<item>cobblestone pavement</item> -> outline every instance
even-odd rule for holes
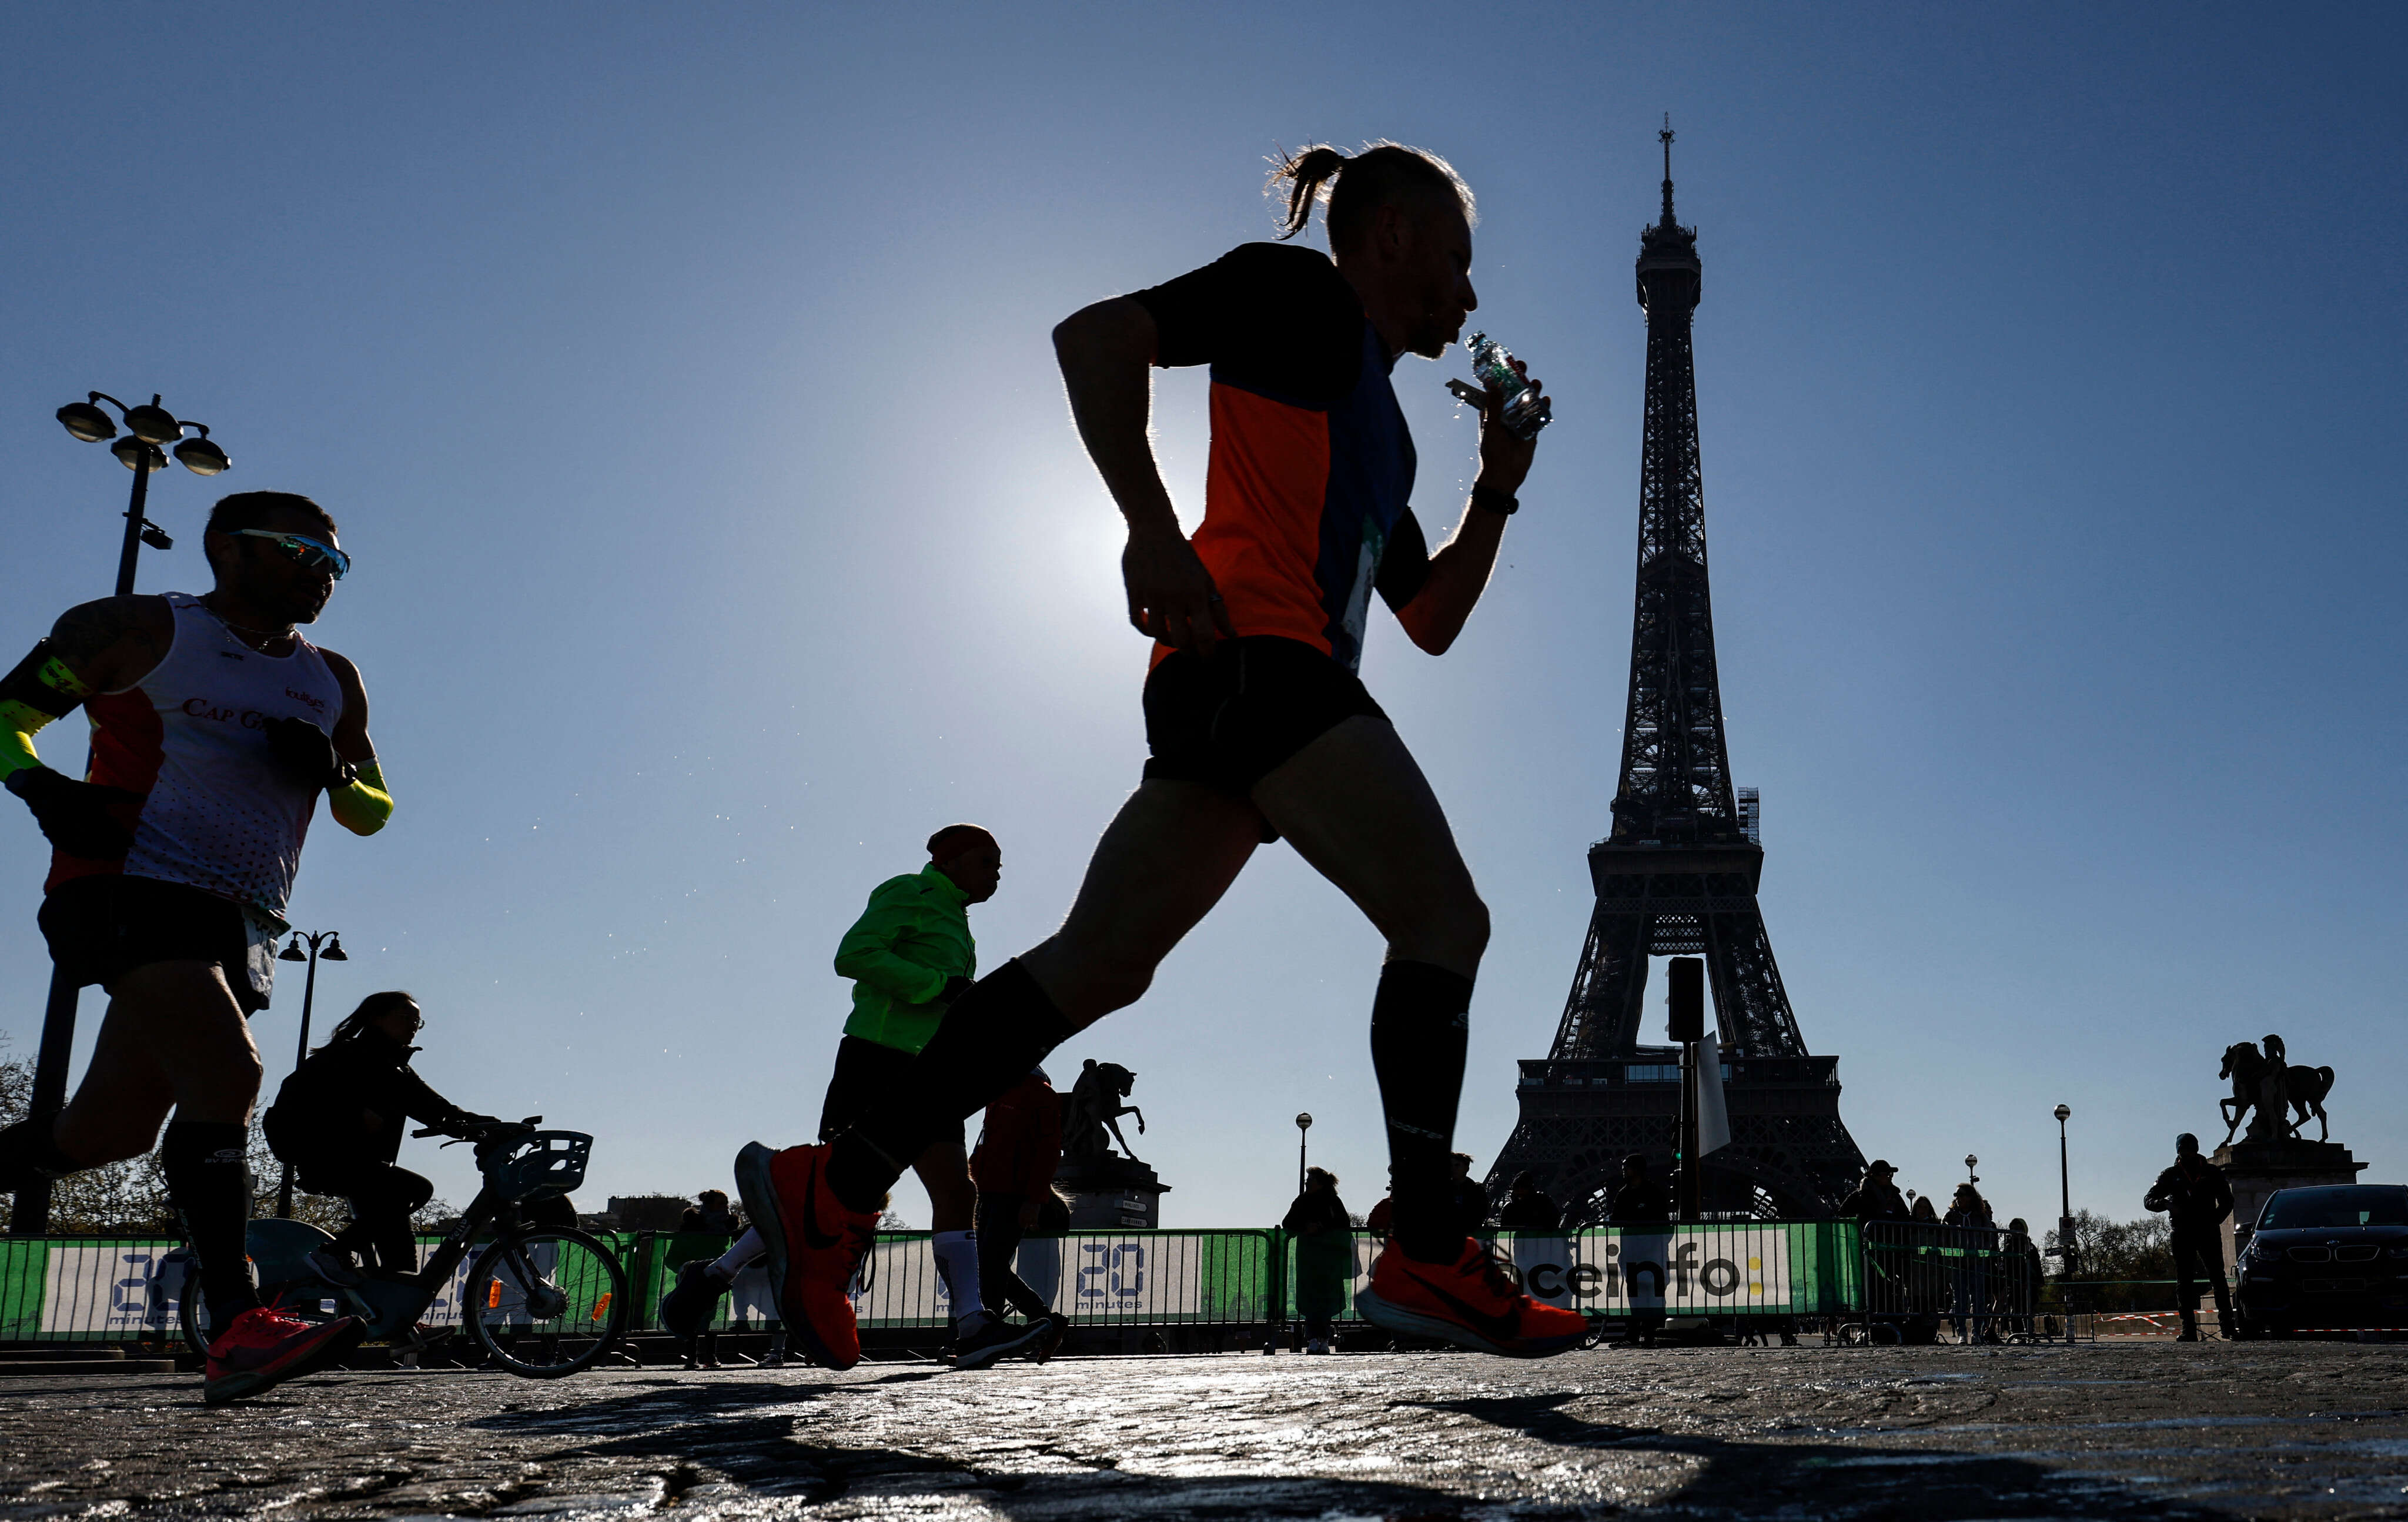
[[[1996,1517],[2408,1516],[2408,1347],[2345,1344],[2158,1344],[2073,1348],[1748,1349],[1581,1353],[1537,1364],[1447,1355],[1068,1360],[964,1375],[924,1364],[867,1365],[838,1377],[815,1371],[623,1371],[548,1383],[454,1372],[324,1375],[241,1406],[206,1411],[194,1376],[45,1377],[0,1385],[0,1516],[331,1516],[494,1515],[968,1519],[1179,1518]]]

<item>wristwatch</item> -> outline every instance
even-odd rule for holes
[[[1518,510],[1518,498],[1512,495],[1476,483],[1470,490],[1470,506],[1511,517]]]

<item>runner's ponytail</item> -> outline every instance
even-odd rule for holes
[[[1452,166],[1435,154],[1389,141],[1371,143],[1351,157],[1331,146],[1317,143],[1274,159],[1265,194],[1283,196],[1280,238],[1290,238],[1306,228],[1315,201],[1326,203],[1325,222],[1333,253],[1367,232],[1371,212],[1381,206],[1415,196],[1458,208],[1468,223],[1477,223],[1473,195]]]

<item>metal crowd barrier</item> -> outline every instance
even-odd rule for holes
[[[1945,1333],[1957,1342],[2026,1342],[2068,1340],[2080,1330],[2062,1312],[2042,1310],[2042,1274],[2029,1238],[1996,1229],[1918,1222],[1870,1221],[1861,1224],[1863,1293],[1855,1329],[1867,1342],[1932,1342]]]
[[[1762,1317],[1813,1319],[1854,1329],[1856,1340],[2060,1340],[2095,1334],[2094,1308],[2042,1302],[2037,1263],[2004,1233],[1910,1223],[1832,1222],[1712,1224],[1491,1234],[1491,1246],[1532,1296],[1613,1323]],[[1049,1305],[1082,1328],[1189,1328],[1182,1346],[1228,1345],[1228,1334],[1287,1328],[1304,1303],[1326,1301],[1329,1280],[1299,1296],[1299,1261],[1330,1261],[1276,1229],[1088,1231],[1024,1241],[1016,1271]],[[175,1337],[184,1260],[174,1239],[134,1235],[0,1239],[0,1342],[167,1341]],[[941,1329],[952,1314],[926,1232],[882,1233],[853,1299],[863,1327],[871,1330]],[[724,1236],[640,1231],[598,1234],[621,1256],[632,1298],[629,1331],[657,1330],[659,1301],[682,1263],[721,1254]],[[739,1276],[713,1326],[724,1332],[773,1328],[777,1311],[765,1273],[758,1268]],[[1359,1323],[1354,1296],[1367,1285],[1380,1240],[1352,1232],[1337,1285],[1338,1323]]]

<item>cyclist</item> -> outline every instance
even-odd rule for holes
[[[966,910],[993,897],[1000,882],[1002,854],[992,834],[977,825],[955,824],[938,830],[925,844],[930,862],[919,871],[889,879],[872,892],[866,912],[838,942],[835,970],[855,982],[853,1012],[844,1027],[820,1122],[821,1135],[834,1138],[886,1099],[898,1075],[939,1028],[951,1000],[970,985],[977,956]],[[974,1215],[975,1199],[960,1116],[950,1128],[938,1127],[913,1154],[913,1166],[931,1200],[932,1247],[953,1308],[956,1368],[979,1370],[1040,1341],[1048,1325],[1014,1327],[983,1307]],[[764,1235],[755,1228],[712,1265],[688,1264],[662,1306],[663,1322],[681,1336],[699,1328],[737,1272],[764,1251]],[[759,1221],[742,1158],[737,1171],[749,1216]]]
[[[296,632],[320,615],[349,564],[327,512],[305,495],[251,491],[218,501],[203,534],[213,591],[111,597],[72,608],[0,683],[0,768],[54,848],[39,923],[57,968],[78,986],[99,983],[111,996],[83,1082],[56,1120],[27,1120],[0,1132],[0,1190],[139,1155],[157,1142],[171,1199],[186,1225],[213,1328],[204,1391],[212,1403],[252,1394],[322,1366],[356,1344],[364,1329],[354,1318],[310,1324],[262,1308],[248,1271],[244,1225],[251,1213],[246,1134],[262,1067],[246,1018],[267,1004],[283,912],[319,794],[337,822],[363,836],[381,828],[394,809],[367,732],[367,704],[356,668]],[[92,726],[89,780],[76,781],[40,763],[36,734],[81,704]]]
[[[434,1195],[430,1180],[396,1165],[406,1118],[452,1135],[495,1118],[466,1112],[437,1093],[413,1071],[411,1037],[423,1027],[423,1012],[411,994],[388,990],[368,996],[285,1081],[262,1121],[270,1146],[308,1193],[346,1198],[353,1210],[352,1223],[310,1259],[319,1271],[338,1284],[357,1284],[354,1255],[366,1251],[373,1267],[390,1275],[411,1274],[419,1267],[411,1215]]]
[[[762,1156],[747,1201],[768,1242],[783,1315],[823,1360],[842,1368],[858,1358],[858,1339],[845,1291],[891,1185],[924,1147],[1011,1084],[1073,1032],[1141,997],[1160,961],[1226,890],[1258,844],[1281,836],[1361,907],[1388,943],[1371,1018],[1371,1053],[1387,1122],[1396,1233],[1358,1303],[1379,1324],[1504,1354],[1540,1356],[1579,1345],[1584,1318],[1531,1300],[1448,1213],[1448,1161],[1468,1041],[1468,1009],[1488,921],[1442,811],[1412,757],[1355,674],[1370,595],[1376,589],[1418,647],[1436,654],[1452,644],[1484,589],[1534,448],[1501,425],[1502,395],[1481,393],[1480,472],[1455,533],[1433,556],[1409,506],[1416,459],[1389,377],[1402,353],[1439,358],[1471,310],[1471,195],[1449,165],[1426,152],[1385,143],[1353,157],[1314,146],[1279,167],[1292,235],[1326,194],[1332,260],[1297,247],[1251,243],[1167,284],[1084,308],[1054,331],[1074,422],[1129,527],[1123,565],[1130,623],[1156,641],[1143,699],[1151,757],[1141,783],[1105,834],[1058,932],[967,992],[886,1098],[829,1143]],[[1149,443],[1150,366],[1212,366],[1205,519],[1183,538]]]

